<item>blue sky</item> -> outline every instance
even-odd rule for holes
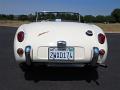
[[[82,15],[109,15],[112,11],[112,10],[116,8],[120,8],[120,0],[0,0],[0,13],[5,14],[25,14],[34,13],[36,11],[61,11],[78,12]]]

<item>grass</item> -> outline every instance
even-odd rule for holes
[[[105,32],[120,32],[120,23],[110,24],[108,24],[96,23],[96,25],[103,29]],[[0,20],[0,26],[6,26],[15,27],[19,27],[20,25],[30,23],[29,21],[18,21],[4,20]]]
[[[18,21],[13,20],[15,21],[11,20],[0,20],[0,26],[6,26],[15,27],[19,27],[20,25],[30,23],[27,21],[20,21],[16,20]]]
[[[105,32],[120,32],[120,23],[109,24],[105,24],[97,23],[96,25],[103,29]]]

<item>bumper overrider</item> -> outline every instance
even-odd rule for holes
[[[99,48],[95,47],[93,47],[93,57],[90,63],[90,65],[94,67],[97,66],[97,62],[99,55]]]
[[[94,67],[100,66],[106,68],[107,68],[107,65],[101,63],[97,63],[99,55],[100,55],[100,52],[98,47],[93,47],[93,57],[90,63],[91,66]]]
[[[104,64],[100,64],[96,62],[98,62],[99,52],[99,48],[97,47],[93,47],[93,55],[92,59],[89,64],[90,66],[94,67],[101,66],[106,68],[107,66]],[[32,47],[30,46],[26,46],[25,49],[25,57],[26,61],[25,59],[27,65],[30,66],[31,66],[32,62],[31,54],[32,50]]]
[[[32,47],[30,46],[26,46],[25,49],[25,55],[26,63],[29,67],[31,65],[32,61],[30,53],[31,53],[32,49]]]

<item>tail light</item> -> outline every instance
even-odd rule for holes
[[[24,33],[25,32],[21,31],[17,34],[17,38],[19,42],[22,42],[24,39]]]
[[[105,41],[105,34],[104,36],[101,32],[99,35],[98,33],[98,40],[100,44],[103,44]]]
[[[24,52],[22,48],[18,48],[17,51],[18,55],[21,56],[22,56]]]
[[[105,53],[105,50],[103,49],[102,48],[99,52],[99,53],[102,57]]]

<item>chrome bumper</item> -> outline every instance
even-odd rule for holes
[[[97,62],[98,61],[98,57],[99,57],[99,48],[98,47],[93,47],[93,56],[91,62],[89,63],[91,67],[92,66],[92,67],[95,67],[99,65],[99,66],[108,67],[106,65],[103,65],[103,64],[99,64]],[[29,66],[32,64],[32,60],[30,54],[32,52],[32,47],[31,46],[27,46],[25,47],[25,58],[26,58],[26,63]],[[70,62],[59,62],[59,63],[69,63],[70,64],[70,63],[74,63],[71,60]],[[51,62],[51,63],[55,63],[55,62]],[[85,63],[81,63],[81,64],[85,64]],[[77,63],[77,64],[80,64],[80,63]],[[50,62],[49,62],[50,63]],[[56,62],[57,63],[57,62]],[[87,64],[87,63],[86,64]]]

